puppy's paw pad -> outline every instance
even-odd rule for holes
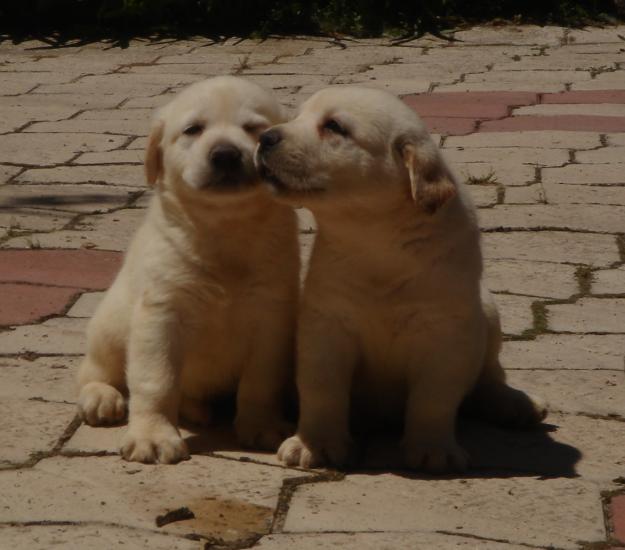
[[[420,444],[416,443],[404,445],[406,465],[410,468],[425,471],[430,473],[441,474],[451,472],[462,472],[467,469],[469,461],[468,455],[464,449],[454,442],[444,444]]]
[[[123,439],[120,453],[125,460],[137,462],[148,463],[174,464],[190,457],[187,446],[183,439],[178,435],[146,437],[145,435],[138,435],[128,432]]]
[[[81,389],[78,401],[79,414],[86,423],[93,426],[112,424],[119,422],[124,419],[126,412],[126,402],[122,394],[113,386],[100,382],[92,382],[87,384]]]

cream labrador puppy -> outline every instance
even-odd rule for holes
[[[453,177],[417,115],[397,98],[383,91],[354,87],[337,87],[320,91],[304,103],[297,118],[261,134],[256,160],[261,170],[282,192],[309,207],[317,219],[318,233],[300,306],[296,376],[300,400],[300,417],[297,435],[283,442],[278,456],[289,465],[345,464],[350,454],[350,410],[358,420],[404,420],[403,445],[407,466],[438,472],[465,469],[468,457],[455,439],[456,411],[472,390],[468,403],[485,416],[507,425],[525,425],[539,422],[545,415],[545,406],[507,385],[498,357],[501,343],[501,332],[497,310],[488,292],[481,287],[482,261],[478,223],[466,190]]]
[[[156,191],[145,219],[129,248],[122,268],[88,326],[88,350],[79,372],[79,412],[88,424],[97,425],[120,421],[126,413],[125,393],[129,393],[129,424],[120,449],[124,458],[131,461],[173,463],[188,457],[188,449],[177,428],[179,414],[195,422],[207,422],[206,400],[218,395],[236,392],[235,430],[242,445],[274,450],[289,433],[281,411],[283,394],[291,376],[299,268],[296,221],[292,208],[273,202],[268,186],[261,186],[252,158],[259,134],[270,125],[283,121],[281,107],[269,92],[248,81],[233,77],[220,77],[193,84],[158,112],[149,140],[145,163],[147,181]]]

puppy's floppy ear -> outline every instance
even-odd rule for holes
[[[428,213],[434,213],[449,200],[457,194],[456,187],[451,176],[434,144],[428,139],[417,140],[403,138],[398,141],[398,147],[404,163],[408,171],[412,198],[415,203],[422,206]]]
[[[161,143],[164,129],[164,123],[161,118],[157,118],[154,123],[149,137],[146,152],[144,165],[147,182],[152,188],[162,176],[163,170],[163,156]]]

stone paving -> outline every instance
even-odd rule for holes
[[[42,42],[0,45],[0,549],[70,549],[126,547],[139,549],[260,548],[434,549],[625,548],[625,100],[625,28],[502,27],[474,28],[453,33],[454,42],[428,37],[398,44],[385,40],[343,40],[305,37],[264,40],[132,42],[124,51],[103,43],[54,48]],[[459,435],[472,457],[472,468],[466,476],[431,478],[400,469],[393,441],[372,444],[364,467],[347,473],[285,469],[270,455],[239,450],[227,425],[187,435],[193,458],[176,466],[150,466],[123,462],[116,454],[121,427],[91,428],[76,420],[74,376],[84,345],[84,326],[121,263],[121,253],[144,214],[147,198],[141,163],[151,112],[189,82],[224,73],[244,75],[273,89],[290,108],[322,87],[355,82],[385,88],[403,96],[423,117],[459,175],[470,184],[483,228],[487,280],[501,308],[506,339],[503,356],[511,382],[548,398],[552,412],[541,430],[515,433],[462,420]],[[302,211],[302,251],[306,256],[314,238],[314,222]],[[194,516],[157,527],[156,517],[186,506]]]

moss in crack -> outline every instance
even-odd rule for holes
[[[577,268],[575,272],[575,276],[578,283],[579,292],[581,296],[585,296],[591,293],[591,289],[592,283],[594,279],[593,269],[589,266],[583,265]]]
[[[623,262],[625,262],[625,234],[618,234],[616,237],[616,242],[619,253],[620,259]]]
[[[468,185],[498,185],[499,183],[496,176],[494,172],[490,171],[487,175],[479,177],[471,176],[467,178],[465,183]]]
[[[547,307],[544,302],[532,302],[532,317],[534,321],[533,331],[534,335],[541,334],[549,330],[548,319]]]

